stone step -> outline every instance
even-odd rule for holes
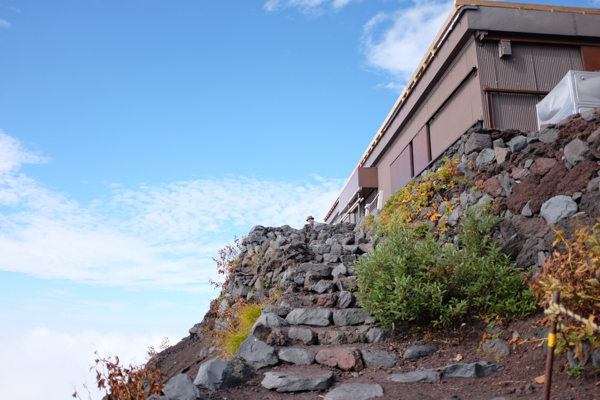
[[[276,346],[280,347],[298,345],[337,345],[361,343],[378,343],[384,341],[390,334],[375,326],[371,325],[349,326],[338,327],[334,326],[322,327],[317,327],[305,325],[300,325],[285,327],[271,327],[266,330],[256,329],[254,334],[266,343],[272,346]]]

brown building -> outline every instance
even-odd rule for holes
[[[385,202],[397,189],[402,188],[438,157],[470,128],[477,125],[490,128],[537,130],[535,105],[571,70],[593,71],[600,70],[600,9],[592,9],[473,0],[455,0],[455,6],[423,59],[365,152],[325,219],[326,223],[355,222],[375,208],[381,208]]]

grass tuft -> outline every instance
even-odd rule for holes
[[[231,328],[222,335],[221,339],[223,346],[223,355],[227,358],[235,356],[237,351],[243,342],[247,339],[251,332],[252,327],[261,314],[261,308],[263,304],[249,304],[245,303],[240,305],[239,309],[235,315],[235,320]]]

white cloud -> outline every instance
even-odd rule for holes
[[[453,2],[445,2],[417,1],[414,6],[391,13],[378,13],[366,23],[363,29],[362,45],[367,64],[391,75],[394,82],[387,84],[389,88],[401,90],[416,68],[449,14],[453,6]]]
[[[191,290],[201,292],[212,290],[206,283],[209,278],[216,278],[213,257],[217,256],[217,250],[233,240],[233,236],[246,234],[252,226],[257,224],[277,226],[288,224],[299,229],[304,223],[305,215],[311,213],[321,219],[335,199],[343,182],[321,178],[299,183],[283,182],[244,177],[209,180],[182,181],[158,186],[143,186],[132,188],[114,186],[111,201],[95,202],[89,207],[83,207],[63,194],[45,188],[43,184],[24,175],[20,170],[21,164],[44,162],[45,158],[24,150],[17,140],[0,131],[0,205],[4,206],[0,214],[0,270],[20,272],[41,278],[55,278],[102,285]]]
[[[139,364],[146,361],[145,357],[149,346],[159,347],[162,337],[169,337],[170,343],[175,344],[180,338],[170,337],[165,333],[154,333],[146,335],[128,335],[116,332],[105,332],[87,331],[76,334],[71,334],[53,331],[42,327],[38,327],[19,337],[0,336],[0,359],[5,360],[0,366],[0,374],[3,378],[3,398],[26,399],[42,398],[50,400],[67,399],[77,389],[82,399],[88,399],[87,392],[82,386],[85,382],[94,400],[99,400],[103,397],[96,387],[95,375],[89,369],[94,363],[96,349],[102,357],[118,355],[121,365]],[[34,376],[26,372],[33,367],[40,370]]]
[[[0,20],[0,28],[4,28],[7,29],[11,27],[11,23],[5,20],[1,19]]]
[[[301,12],[305,14],[317,15],[322,14],[325,10],[325,8],[329,6],[335,10],[338,10],[352,2],[359,2],[364,0],[268,0],[264,5],[264,7],[267,11],[272,12],[284,8],[296,8]]]

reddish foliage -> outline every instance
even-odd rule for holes
[[[219,315],[219,302],[224,298],[225,292],[233,276],[234,270],[237,264],[237,257],[241,250],[241,241],[236,237],[234,237],[234,244],[229,244],[222,249],[218,251],[219,255],[219,259],[213,258],[213,259],[217,264],[217,273],[220,275],[224,275],[225,278],[223,282],[216,282],[209,278],[209,282],[216,288],[221,290],[219,297],[211,301],[210,307],[210,311],[215,314],[217,318],[223,317],[223,315]],[[234,302],[231,300],[230,305]]]

